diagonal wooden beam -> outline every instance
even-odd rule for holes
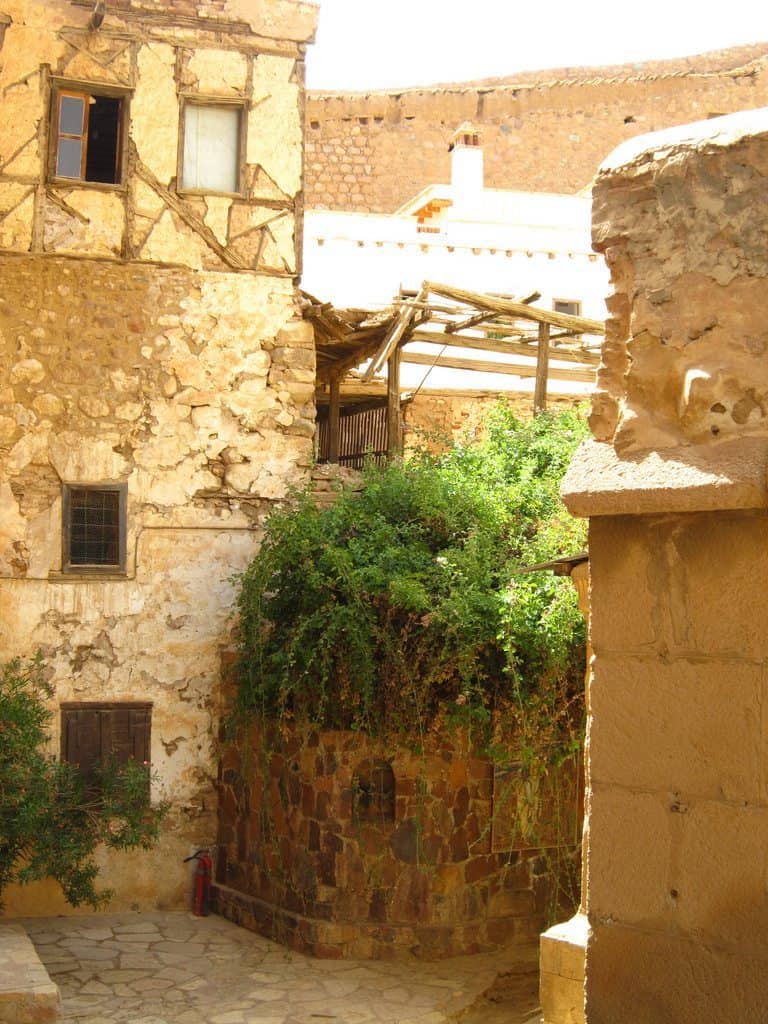
[[[246,270],[251,269],[241,257],[227,247],[221,244],[213,232],[204,222],[185,202],[169,189],[165,187],[153,173],[140,159],[133,143],[130,143],[137,176],[154,191],[162,199],[166,206],[178,215],[209,247],[229,268],[237,270]]]
[[[389,358],[400,343],[413,321],[417,311],[412,304],[406,304],[401,307],[394,322],[371,361],[362,378],[365,382],[369,382],[380,368]],[[428,293],[427,287],[423,285],[416,299],[416,304],[423,303]]]
[[[503,314],[493,313],[489,313],[485,311],[473,315],[464,320],[453,323],[446,326],[445,331],[448,335],[464,330],[472,328],[484,323],[493,321]],[[523,298],[512,300],[528,305],[536,301],[541,298],[541,293],[536,291]]]
[[[546,323],[564,330],[597,335],[603,335],[606,329],[603,322],[553,311],[543,310],[514,301],[496,298],[490,295],[470,291],[439,283],[425,282],[423,288],[426,292],[493,312],[504,314],[520,319],[526,319],[541,323]]]

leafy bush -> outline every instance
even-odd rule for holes
[[[26,662],[16,659],[0,667],[0,859],[0,895],[11,882],[25,883],[50,877],[59,882],[70,905],[86,903],[96,908],[107,902],[112,893],[95,889],[99,869],[93,857],[99,843],[113,849],[148,848],[156,841],[166,807],[149,803],[148,766],[132,762],[122,765],[103,765],[98,769],[99,793],[88,792],[75,766],[58,761],[44,752],[50,738],[48,728],[53,715],[45,703],[52,693],[39,658]]]
[[[318,509],[308,493],[271,515],[260,552],[243,575],[239,599],[241,642],[239,712],[305,717],[323,726],[423,735],[440,716],[487,726],[497,712],[540,703],[543,694],[554,694],[561,715],[581,688],[583,673],[583,624],[570,581],[546,573],[516,574],[520,567],[577,551],[584,543],[583,525],[569,517],[558,496],[562,476],[585,429],[578,414],[544,415],[524,424],[502,404],[492,413],[482,440],[454,446],[440,456],[420,453],[401,463],[367,469],[362,493],[342,493],[333,507]]]

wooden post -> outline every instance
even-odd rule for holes
[[[329,410],[329,435],[328,458],[329,463],[335,464],[339,462],[340,434],[340,381],[338,376],[334,374],[331,378],[330,383]]]
[[[396,347],[388,359],[387,404],[388,454],[390,459],[397,457],[402,454],[403,445],[401,415],[400,378],[401,348]]]
[[[548,323],[540,322],[538,330],[538,347],[534,398],[534,416],[547,410],[547,386],[549,355],[549,345],[550,327]]]

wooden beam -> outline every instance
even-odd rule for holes
[[[396,458],[402,454],[403,447],[400,388],[401,348],[395,348],[390,355],[388,362],[387,395],[388,452],[390,458]]]
[[[550,325],[546,323],[539,323],[539,336],[535,380],[534,403],[534,416],[546,411],[547,391],[549,364],[549,357]]]
[[[329,438],[328,461],[334,464],[339,462],[340,438],[340,378],[335,373],[330,380],[329,393]]]
[[[388,360],[403,338],[417,311],[412,304],[401,306],[397,317],[363,375],[363,380],[370,381],[381,366]],[[427,294],[426,287],[422,287],[415,302],[422,303]]]
[[[491,322],[501,314],[482,312],[469,317],[464,320],[451,322],[445,326],[445,334],[451,334]]]
[[[503,354],[536,357],[537,349],[535,342],[525,343],[494,339],[443,334],[438,332],[422,331],[416,330],[411,335],[408,343],[417,342]],[[599,353],[576,349],[559,349],[553,346],[550,350],[550,358],[569,363],[576,363],[598,367],[600,360]]]
[[[428,354],[414,353],[402,350],[402,363],[442,367],[487,373],[497,373],[527,378],[535,377],[537,370],[535,365],[514,364],[514,363],[459,358],[445,356],[435,357]],[[590,367],[550,367],[548,379],[593,384],[597,373]]]
[[[447,333],[451,334],[474,327],[486,322],[493,322],[500,314],[490,314],[486,312],[482,312],[469,317],[462,321],[458,321],[448,324],[445,329]],[[522,298],[512,300],[527,305],[539,300],[541,297],[541,292],[535,291]]]
[[[603,322],[553,311],[543,310],[525,304],[497,298],[486,294],[468,291],[444,284],[425,282],[424,289],[429,293],[434,294],[481,309],[485,309],[523,319],[546,323],[565,330],[597,335],[603,335],[606,329]]]

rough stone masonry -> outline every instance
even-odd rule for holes
[[[763,1021],[768,1003],[766,729],[768,493],[768,386],[765,293],[768,270],[768,108],[654,133],[624,144],[603,163],[594,191],[593,240],[611,267],[612,284],[606,337],[591,421],[594,438],[578,452],[563,486],[570,511],[590,518],[591,630],[592,647],[588,749],[586,1019],[589,1024]]]
[[[43,651],[55,686],[55,751],[59,752],[58,704],[150,705],[150,749],[158,796],[170,798],[173,810],[160,847],[150,854],[123,855],[107,865],[105,881],[118,889],[114,909],[178,906],[187,892],[182,857],[215,838],[214,739],[217,730],[219,650],[232,602],[232,576],[246,565],[258,543],[263,515],[310,467],[314,426],[314,353],[311,332],[298,316],[296,296],[302,201],[303,61],[316,24],[316,6],[299,0],[109,0],[99,27],[91,0],[0,0],[0,87],[3,121],[0,148],[0,658]],[[115,518],[114,541],[91,543],[72,509],[104,500]],[[64,901],[48,885],[8,894],[8,912],[58,912]],[[219,130],[233,134],[229,150],[217,140]]]

